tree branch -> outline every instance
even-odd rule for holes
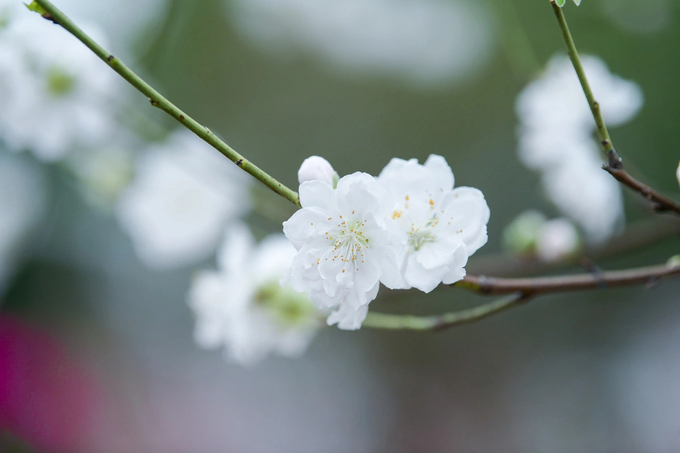
[[[619,169],[608,164],[604,164],[603,169],[624,185],[639,193],[644,198],[652,202],[652,206],[655,211],[660,213],[669,212],[680,214],[680,203],[662,195],[657,192],[649,186],[642,183],[635,179],[620,166]]]
[[[680,265],[676,264],[659,265],[625,270],[547,277],[512,279],[470,275],[453,285],[460,288],[483,294],[506,294],[520,292],[529,295],[574,291],[601,288],[601,289],[642,284],[647,285],[656,283],[662,278],[680,274]]]
[[[39,5],[44,10],[40,12],[43,17],[61,26],[84,44],[115,71],[134,87],[148,98],[152,106],[157,107],[166,112],[245,171],[250,174],[273,191],[297,206],[300,207],[298,194],[278,181],[238,153],[208,129],[196,121],[173,104],[159,93],[130,69],[126,65],[103,48],[77,26],[64,14],[47,0],[34,0],[32,5]]]
[[[556,4],[555,0],[550,0],[567,47],[569,57],[574,67],[594,118],[603,148],[608,160],[603,169],[609,173],[622,184],[641,194],[645,198],[653,202],[654,209],[658,212],[672,212],[680,215],[680,204],[660,194],[648,186],[636,180],[625,171],[622,161],[614,147],[605,122],[602,116],[600,106],[594,96],[588,81],[572,36],[562,9]]]
[[[396,330],[415,330],[422,331],[441,330],[463,324],[476,322],[519,305],[527,303],[529,298],[521,293],[516,293],[498,300],[469,309],[432,316],[426,316],[398,315],[373,312],[369,312],[362,326],[372,328]]]
[[[369,312],[362,326],[379,329],[433,331],[440,330],[463,324],[476,322],[514,307],[528,303],[530,299],[543,294],[590,289],[603,289],[640,284],[649,285],[657,283],[662,278],[674,275],[680,275],[680,264],[670,264],[599,273],[527,279],[507,279],[478,276],[469,276],[453,286],[483,294],[509,294],[505,297],[473,308],[431,316],[423,316],[401,315]]]

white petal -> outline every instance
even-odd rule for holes
[[[464,247],[462,247],[456,251],[455,256],[455,260],[449,266],[449,270],[447,274],[443,277],[442,283],[447,284],[451,284],[463,279],[466,274],[465,266],[467,263],[468,258],[468,254]]]
[[[417,261],[416,255],[412,255],[409,256],[406,268],[404,273],[404,277],[408,285],[416,288],[426,293],[428,293],[438,286],[441,282],[448,270],[448,266],[443,266],[427,269]]]
[[[333,199],[333,187],[326,182],[315,180],[301,183],[299,190],[300,203],[303,208],[316,207],[327,210],[333,206],[329,206]]]
[[[443,203],[445,212],[441,215],[441,223],[443,227],[453,229],[459,239],[465,243],[469,255],[471,255],[486,243],[488,239],[486,228],[490,215],[490,211],[482,193],[477,189],[466,187],[461,187],[454,189],[452,193],[447,195],[446,199]]]
[[[452,190],[454,186],[454,176],[450,167],[443,156],[432,154],[428,158],[424,164],[424,167],[431,171],[436,176],[436,185],[445,191]]]
[[[328,325],[338,324],[338,328],[345,330],[358,330],[368,314],[368,307],[367,305],[360,307],[356,310],[346,304],[342,304],[337,310],[330,314],[327,320]]]

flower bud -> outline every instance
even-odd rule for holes
[[[573,224],[566,219],[555,219],[547,222],[543,225],[539,233],[536,243],[536,253],[539,259],[545,262],[554,262],[559,261],[573,255],[579,251],[581,244],[578,232]]]
[[[503,245],[506,250],[516,253],[527,254],[533,254],[535,250],[537,238],[541,229],[546,222],[546,218],[541,212],[530,210],[522,213],[507,226],[503,233]]]
[[[312,181],[316,180],[324,182],[334,187],[338,183],[339,177],[337,173],[326,159],[318,156],[312,156],[304,160],[298,172],[298,179],[300,184],[307,181]]]

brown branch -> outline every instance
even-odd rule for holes
[[[595,289],[603,289],[642,284],[648,286],[655,284],[665,277],[680,275],[680,263],[669,261],[669,264],[632,269],[586,274],[520,279],[509,279],[480,276],[469,276],[453,285],[465,289],[482,294],[506,294],[503,298],[468,309],[430,316],[403,315],[369,312],[363,324],[366,327],[382,329],[430,331],[441,330],[463,324],[472,323],[529,302],[534,297],[550,293]]]
[[[647,285],[656,283],[662,278],[680,274],[680,265],[676,264],[661,265],[624,270],[560,276],[516,279],[499,278],[468,275],[465,279],[454,284],[454,286],[482,294],[500,294],[521,293],[525,295],[532,295],[602,288],[609,288],[642,284]]]
[[[671,199],[660,194],[649,186],[640,182],[627,173],[620,162],[617,166],[612,166],[611,163],[603,165],[603,169],[624,185],[637,192],[644,198],[650,201],[654,210],[661,213],[670,212],[680,215],[680,204]]]

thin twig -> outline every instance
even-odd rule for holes
[[[680,204],[671,199],[660,194],[649,186],[635,179],[621,167],[613,167],[606,163],[602,168],[624,185],[639,193],[642,197],[651,202],[654,210],[661,213],[666,212],[673,212],[680,215]]]
[[[604,120],[602,116],[600,106],[594,96],[588,81],[574,41],[569,29],[563,10],[556,4],[555,0],[550,1],[554,11],[567,47],[569,57],[574,67],[594,118],[604,151],[608,160],[603,169],[609,173],[622,184],[641,194],[645,198],[653,203],[654,209],[658,212],[672,212],[680,215],[680,204],[660,194],[648,186],[636,180],[625,171],[622,161],[615,149]]]
[[[421,316],[403,315],[369,312],[362,326],[372,328],[396,330],[417,330],[421,331],[440,330],[463,324],[476,322],[514,307],[528,302],[529,298],[520,292],[470,309],[431,316]]]
[[[62,12],[47,0],[34,0],[34,4],[40,5],[44,10],[43,17],[61,26],[84,44],[100,58],[134,87],[148,98],[152,106],[160,108],[228,158],[242,169],[253,176],[273,191],[297,206],[299,206],[298,194],[278,181],[235,151],[206,127],[200,124],[177,107],[159,93],[118,59],[108,52],[78,27]]]
[[[680,275],[680,264],[668,264],[634,269],[566,276],[548,277],[529,279],[507,279],[478,276],[468,276],[454,286],[482,294],[509,294],[506,297],[469,309],[432,316],[423,316],[403,315],[369,312],[362,326],[373,328],[397,330],[401,329],[427,331],[440,330],[463,324],[475,322],[528,302],[532,298],[543,294],[591,289],[603,289],[640,284],[649,285],[658,283],[662,278],[674,275]]]
[[[454,286],[482,294],[506,294],[520,292],[529,295],[575,291],[581,290],[657,283],[662,278],[680,274],[680,265],[674,264],[659,265],[625,270],[548,277],[526,278],[519,279],[499,278],[480,276],[467,276],[462,280],[454,284]]]

